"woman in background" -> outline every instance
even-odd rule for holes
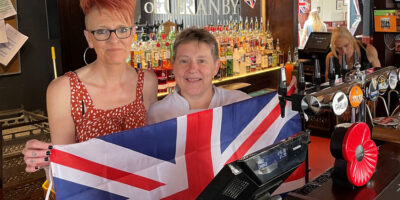
[[[346,57],[346,62],[349,70],[353,69],[354,61],[354,52],[357,52],[358,57],[358,61],[361,65],[360,70],[365,70],[369,68],[376,67],[381,67],[377,51],[374,46],[369,44],[365,44],[355,39],[346,27],[338,27],[333,30],[331,40],[331,51],[326,57],[326,71],[325,73],[326,81],[328,81],[329,63],[330,57],[334,57],[333,61],[333,65],[335,68],[335,73],[340,76],[340,70],[342,67],[342,59],[343,53]]]
[[[69,72],[51,82],[47,90],[47,108],[52,144],[34,140],[28,141],[23,151],[27,172],[33,172],[49,164],[50,149],[55,145],[69,144],[86,141],[92,138],[146,125],[146,111],[152,103],[157,100],[157,78],[153,72],[145,70],[135,69],[129,66],[125,61],[129,57],[131,45],[134,39],[135,28],[133,22],[133,17],[135,5],[135,0],[120,0],[116,1],[102,0],[81,0],[80,4],[85,16],[86,29],[84,33],[89,46],[95,50],[97,57],[95,61],[73,72]]]
[[[300,41],[300,47],[303,47],[303,49],[306,42],[307,42],[308,38],[312,32],[325,32],[327,31],[327,27],[326,26],[321,20],[319,16],[319,13],[317,9],[313,9],[310,13],[305,23]]]

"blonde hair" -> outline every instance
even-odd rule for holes
[[[348,39],[353,46],[354,50],[356,50],[358,55],[360,55],[360,46],[365,47],[362,45],[358,45],[362,43],[358,41],[357,41],[348,30],[347,28],[342,26],[343,27],[338,27],[333,30],[331,38],[331,50],[334,56],[337,57],[338,57],[335,43],[338,38],[343,38]]]
[[[310,12],[310,14],[308,18],[309,19],[311,18],[313,21],[312,28],[314,32],[322,32],[324,31],[324,27],[325,27],[319,16],[318,11],[312,11],[314,12]]]

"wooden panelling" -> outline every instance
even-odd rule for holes
[[[293,45],[297,46],[298,36],[298,30],[297,26],[298,22],[297,17],[297,0],[267,0],[267,14],[266,16],[270,23],[275,42],[278,37],[280,41],[280,47],[285,53],[285,60],[287,57],[287,52],[289,47],[291,48],[291,52],[293,52]]]

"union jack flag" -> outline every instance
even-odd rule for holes
[[[308,2],[305,0],[299,0],[298,5],[298,9],[300,14],[303,14],[308,13],[309,7],[309,2]]]
[[[254,8],[256,3],[256,0],[244,0],[246,3],[247,4],[252,8]]]
[[[56,200],[68,199],[81,200],[94,199],[195,199],[225,164],[229,163],[244,156],[288,137],[300,131],[301,127],[301,121],[297,112],[292,111],[290,102],[286,106],[286,117],[281,119],[278,96],[275,92],[233,104],[183,116],[148,126],[121,132],[97,138],[81,143],[54,147],[50,157]],[[298,178],[289,177],[290,181],[297,181]],[[289,93],[293,92],[294,87],[291,88]]]

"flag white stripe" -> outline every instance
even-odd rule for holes
[[[219,157],[220,162],[226,163],[227,161],[233,154],[241,145],[245,141],[249,138],[254,131],[265,118],[266,118],[279,102],[278,97],[276,94],[270,101],[254,118],[243,130],[227,148],[222,154],[220,159]]]
[[[175,166],[175,164],[146,155],[126,148],[112,143],[109,143],[99,139],[92,139],[86,142],[70,145],[59,148],[56,145],[56,148],[60,150],[80,157],[102,165],[118,169],[125,172],[134,173],[142,176],[146,176],[146,172],[142,170],[148,168],[150,169],[160,165],[169,168]],[[156,173],[152,174],[150,173],[148,177],[152,179],[156,179],[160,176]],[[127,158],[136,158],[134,159],[125,159]]]
[[[213,168],[214,176],[221,170],[224,165],[225,162],[221,159],[221,146],[220,142],[222,119],[222,108],[223,107],[213,108],[212,134],[211,132],[211,152]]]
[[[298,112],[292,111],[291,108],[291,104],[290,102],[286,104],[285,111],[285,118],[281,118],[280,115],[269,128],[256,142],[249,150],[246,154],[246,155],[254,152],[261,149],[273,144],[277,137],[278,137],[279,133],[285,124],[294,117],[298,114]]]

